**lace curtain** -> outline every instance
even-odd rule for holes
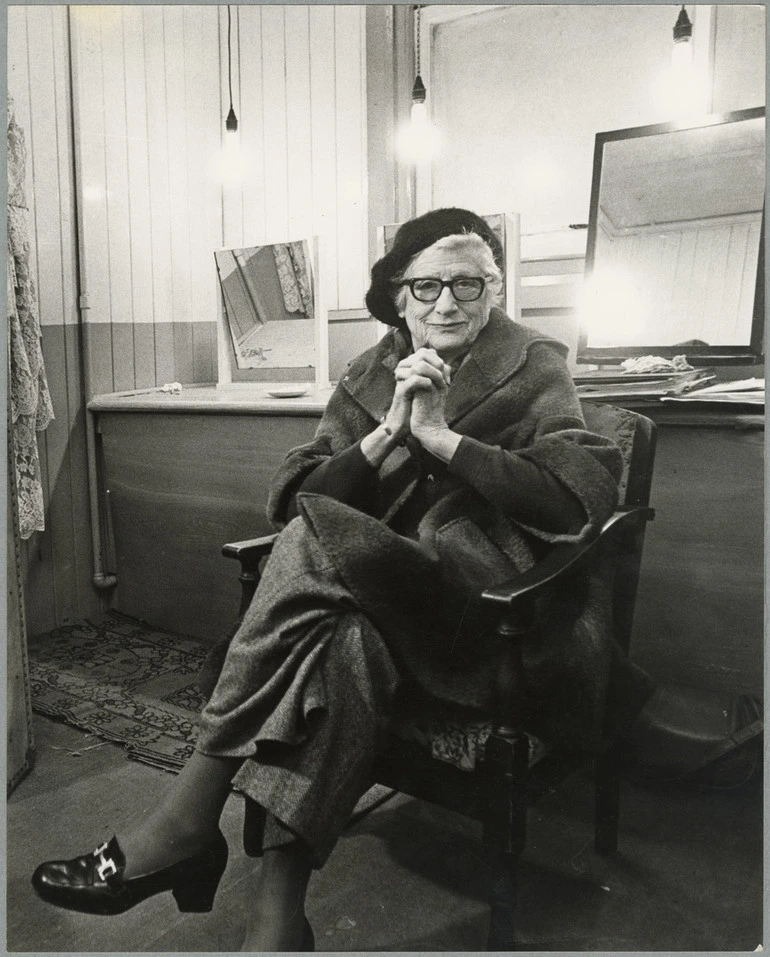
[[[26,204],[25,185],[26,153],[24,135],[16,120],[13,102],[9,97],[7,127],[7,292],[10,432],[15,462],[20,536],[25,539],[44,528],[44,509],[36,432],[43,431],[54,417],[45,372],[41,346],[41,333],[37,312],[36,290],[31,275],[30,260],[29,212]]]
[[[285,244],[274,244],[273,250],[286,311],[304,313],[307,318],[313,318],[313,304],[311,280],[304,252],[304,245],[302,241]]]

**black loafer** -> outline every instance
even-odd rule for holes
[[[32,878],[32,885],[37,894],[46,902],[68,909],[92,914],[111,915],[122,913],[151,896],[170,889],[181,912],[207,912],[212,909],[214,898],[228,859],[228,845],[220,831],[213,844],[203,852],[151,873],[128,879],[124,878],[125,857],[115,836],[90,854],[65,861],[50,861],[39,865]]]

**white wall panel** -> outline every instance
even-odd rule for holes
[[[128,142],[126,124],[126,93],[123,30],[123,11],[119,8],[100,8],[98,15],[100,30],[100,46],[97,54],[100,61],[103,86],[104,159],[106,189],[105,206],[107,222],[107,255],[111,319],[113,323],[133,323],[133,309],[131,279],[131,266],[132,250],[129,211],[134,197],[129,193]],[[91,109],[90,101],[82,104],[83,109]],[[99,249],[96,253],[102,261],[103,251]]]
[[[266,191],[266,232],[271,242],[288,238],[288,196],[286,86],[286,39],[283,6],[265,5],[262,9],[262,40],[263,94],[262,107],[264,130],[264,171]],[[247,91],[242,90],[242,101],[245,111]]]
[[[142,8],[137,7],[123,10],[123,39],[125,54],[125,111],[128,188],[130,199],[128,225],[131,247],[145,252],[141,255],[130,256],[130,261],[133,322],[150,324],[154,319],[154,300],[152,262],[152,225],[149,158],[147,64],[145,56],[144,19]]]
[[[133,8],[140,14],[144,48],[149,195],[148,207],[150,222],[151,243],[148,249],[151,262],[154,322],[166,322],[174,320],[173,305],[171,251],[171,228],[168,150],[166,130],[165,49],[163,7],[147,6]]]
[[[361,171],[366,169],[365,131],[366,127],[365,98],[365,56],[363,15],[360,7],[338,6],[335,13],[336,124],[337,167],[338,245],[339,307],[344,308],[360,305],[367,262],[367,233],[361,230],[365,220],[366,192],[362,187]]]
[[[233,7],[233,97],[238,120],[244,172],[241,184],[224,188],[224,245],[231,247],[260,244],[266,241],[265,138],[263,108],[262,11],[261,5]],[[222,117],[226,116],[229,105],[227,86],[227,40],[226,10],[220,14],[222,58]]]
[[[324,281],[328,305],[333,309],[337,303],[342,308],[361,306],[362,302],[341,304],[338,285],[338,209],[337,162],[335,49],[335,6],[310,7],[310,72],[313,108],[311,118],[311,150],[313,159],[312,180],[313,212],[312,231],[322,239],[326,253],[325,263],[328,273]]]
[[[286,73],[287,164],[288,197],[287,236],[292,239],[308,236],[312,233],[312,171],[313,163],[311,129],[312,99],[310,76],[310,39],[309,8],[305,6],[286,6],[284,10],[286,43],[285,63]]]
[[[75,142],[78,196],[80,208],[78,229],[81,258],[82,291],[88,298],[89,308],[84,318],[91,322],[112,322],[111,307],[109,256],[110,243],[107,204],[108,195],[105,138],[105,95],[102,58],[101,9],[94,6],[71,7],[71,21]]]

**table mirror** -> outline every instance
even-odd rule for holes
[[[764,305],[764,270],[765,108],[758,108],[725,114],[711,115],[686,123],[673,123],[600,133],[596,137],[578,361],[603,364],[649,353],[668,357],[683,354],[696,364],[757,362],[761,360]]]
[[[233,380],[266,381],[289,378],[299,381],[311,381],[315,378],[320,313],[309,241],[302,240],[289,242],[219,250],[214,253],[223,301],[225,325],[233,367]],[[237,375],[242,369],[258,373]]]

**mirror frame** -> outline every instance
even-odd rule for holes
[[[227,246],[214,249],[214,271],[216,276],[218,313],[217,318],[217,388],[238,389],[265,385],[271,383],[314,383],[318,389],[329,388],[328,304],[326,298],[325,275],[329,270],[324,243],[319,236],[300,235],[292,239],[278,239],[237,247]],[[309,266],[313,281],[313,294],[315,309],[315,361],[310,367],[272,367],[268,369],[238,368],[222,285],[215,253],[254,246],[269,246],[299,241],[306,243],[309,255]],[[302,369],[313,369],[312,373],[302,377]]]
[[[757,364],[763,362],[764,330],[764,308],[765,208],[763,203],[757,270],[750,337],[746,345],[672,346],[635,346],[589,347],[587,330],[582,324],[579,330],[576,361],[583,364],[616,364],[627,358],[653,354],[668,358],[684,353],[691,365],[712,365]],[[686,121],[664,123],[599,133],[595,140],[591,194],[585,265],[585,281],[589,281],[593,273],[596,246],[599,194],[605,145],[612,142],[690,129],[697,129],[765,117],[765,107],[758,107],[720,114],[712,114]]]

